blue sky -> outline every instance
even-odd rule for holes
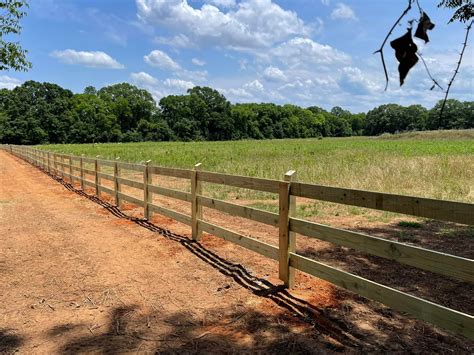
[[[399,88],[397,66],[389,44],[385,50],[391,79],[388,90],[384,92],[384,76],[378,56],[371,54],[377,49],[394,20],[406,6],[406,0],[284,0],[135,0],[32,0],[19,41],[28,51],[34,67],[28,73],[6,72],[0,73],[0,87],[12,88],[26,80],[46,81],[56,83],[75,92],[82,92],[85,86],[92,85],[98,88],[120,82],[129,82],[150,91],[157,101],[165,95],[185,93],[186,89],[195,85],[206,85],[217,89],[233,102],[268,102],[297,104],[305,107],[315,105],[328,109],[337,105],[355,111],[366,111],[382,103],[421,104],[429,107],[444,97],[440,89],[430,91],[431,83],[421,62],[410,72],[404,86]],[[456,63],[464,36],[464,24],[447,24],[451,11],[435,8],[438,1],[420,0],[420,4],[437,26],[429,33],[430,41],[427,45],[417,42],[433,75],[445,89]],[[474,49],[472,37],[459,76],[452,89],[451,97],[463,100],[474,100]],[[413,8],[409,15],[395,31],[392,40],[405,33],[408,19],[419,18],[418,8]]]

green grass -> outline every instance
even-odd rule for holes
[[[139,162],[151,159],[153,164],[172,167],[192,168],[194,164],[201,162],[204,170],[240,175],[281,179],[286,171],[292,169],[296,170],[298,180],[311,183],[412,195],[436,198],[474,202],[474,130],[412,134],[396,136],[391,134],[390,139],[382,137],[365,137],[252,141],[218,142],[172,142],[113,144],[52,145],[41,146],[42,149],[93,157],[99,155],[109,159],[120,157],[121,161]],[[253,195],[243,194],[238,198],[257,199],[264,197],[254,193]],[[219,194],[224,197],[228,194],[227,189],[220,189]],[[353,214],[360,213],[356,209]]]
[[[422,224],[417,222],[409,221],[399,221],[397,225],[401,227],[407,228],[411,228],[418,229],[422,227]]]

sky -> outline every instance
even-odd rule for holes
[[[315,105],[328,109],[334,106],[340,106],[353,112],[365,112],[381,104],[396,103],[404,105],[421,104],[430,108],[445,95],[440,89],[430,90],[432,84],[421,61],[409,73],[404,85],[400,88],[394,51],[387,42],[385,52],[390,78],[388,89],[384,92],[385,80],[379,56],[372,53],[380,46],[389,29],[407,5],[405,0],[118,0],[32,0],[26,17],[22,21],[23,31],[17,39],[26,50],[34,68],[26,72],[3,71],[0,75],[0,87],[12,88],[27,80],[53,82],[78,94],[91,85],[97,88],[121,82],[128,82],[150,91],[157,102],[161,97],[173,94],[184,94],[188,88],[198,85],[216,88],[232,102],[273,102],[279,104],[294,104],[306,107]],[[465,24],[447,23],[453,11],[436,8],[437,0],[418,0],[436,27],[428,32],[430,43],[415,40],[431,73],[445,90],[455,68],[465,35]],[[472,33],[458,77],[451,89],[450,97],[462,100],[474,100],[474,50]],[[392,40],[406,33],[409,19],[419,19],[419,9],[415,6],[393,33]]]

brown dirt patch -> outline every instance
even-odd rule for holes
[[[189,228],[164,217],[155,216],[151,223],[130,216],[140,217],[141,210],[127,206],[127,215],[113,206],[107,196],[100,199],[80,192],[61,180],[55,182],[48,176],[20,160],[0,151],[0,296],[0,352],[48,353],[55,352],[107,352],[111,353],[136,351],[183,352],[241,352],[314,353],[386,351],[441,352],[470,353],[473,343],[461,337],[454,337],[440,330],[338,289],[323,281],[298,273],[296,290],[289,292],[281,288],[277,279],[275,263],[239,247],[206,235],[200,244],[189,240]],[[258,238],[275,238],[264,228],[258,228]]]

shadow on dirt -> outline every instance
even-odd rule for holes
[[[0,353],[5,353],[6,354],[16,352],[17,349],[21,347],[24,342],[22,338],[22,337],[12,333],[10,330],[6,329],[1,329],[0,327]]]
[[[330,350],[342,350],[342,346],[322,341],[317,332],[309,330],[298,333],[293,332],[285,323],[279,322],[276,316],[270,316],[257,312],[249,312],[245,310],[230,313],[225,309],[214,309],[209,313],[215,316],[207,321],[205,326],[191,315],[185,312],[179,312],[171,314],[163,314],[160,310],[145,314],[141,313],[135,305],[117,307],[112,311],[109,322],[101,333],[74,338],[61,347],[60,353],[95,353],[114,354],[129,351],[172,354],[189,353],[247,353],[251,352],[292,353],[303,353],[326,352]]]

